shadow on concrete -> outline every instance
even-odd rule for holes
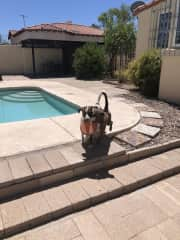
[[[43,79],[41,80],[46,79],[50,78],[48,79],[55,78],[66,78],[75,77],[74,74],[68,74],[56,73],[53,73],[49,74],[41,74],[31,75],[27,75],[25,76],[32,80],[37,79]]]
[[[110,150],[111,142],[113,141],[112,138],[106,136],[105,135],[102,139],[95,144],[91,145],[87,144],[89,145],[85,145],[83,146],[84,150],[84,153],[82,153],[83,158],[84,156],[84,161],[92,160],[94,159],[108,156],[109,150]]]
[[[104,170],[100,170],[100,171],[94,173],[88,174],[87,178],[100,180],[101,179],[112,178],[110,179],[115,178],[114,175],[110,174],[109,171],[110,170],[105,169]]]

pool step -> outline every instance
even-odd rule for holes
[[[118,164],[123,164],[127,162],[128,157],[124,149],[110,138],[108,138],[95,148],[91,148],[86,152],[82,147],[80,142],[75,142],[70,144],[58,146],[53,148],[33,152],[0,159],[0,200],[13,197],[19,194],[25,194],[32,191],[38,190],[47,186],[51,186],[54,184],[60,183],[66,180],[74,178],[99,169],[108,168]]]
[[[102,202],[131,192],[160,180],[178,173],[180,173],[180,149],[175,149],[175,150],[160,154],[150,158],[143,159],[139,161],[122,166],[110,169],[111,170],[98,171],[94,174],[90,174],[85,177],[61,184],[57,186],[18,198],[14,200],[6,202],[0,204],[0,233],[1,239],[24,231],[37,226],[42,225],[48,222],[80,210],[84,209]]]
[[[39,102],[44,101],[43,95],[39,92],[31,92],[23,91],[25,92],[21,91],[22,92],[16,91],[18,92],[14,91],[11,91],[11,92],[4,94],[0,94],[0,99],[4,100],[2,101],[11,102],[18,102],[20,103],[23,102],[21,103],[28,102],[26,103],[31,102]]]

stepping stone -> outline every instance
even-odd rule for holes
[[[152,127],[153,126],[148,126],[144,124],[139,124],[131,130],[141,133],[150,137],[154,137],[160,132],[160,128]]]
[[[148,137],[142,134],[135,131],[127,131],[129,132],[125,132],[120,134],[116,136],[116,138],[125,142],[135,147],[137,147],[146,143],[152,140]]]
[[[137,110],[142,111],[152,112],[156,111],[152,108],[144,104],[140,103],[135,103],[131,105],[137,109]]]
[[[161,118],[160,114],[159,114],[155,112],[141,111],[140,113],[142,117],[147,118],[152,118],[161,119]]]
[[[143,118],[141,121],[143,124],[151,126],[156,127],[162,128],[164,125],[163,120],[162,119],[152,118]]]

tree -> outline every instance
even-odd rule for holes
[[[135,44],[136,38],[134,20],[130,8],[126,5],[122,4],[120,8],[114,8],[110,9],[106,12],[103,13],[99,16],[98,21],[100,22],[101,26],[104,30],[105,34],[105,49],[107,53],[109,56],[109,69],[111,73],[113,73],[114,67],[114,62],[118,54],[127,54],[135,48]]]
[[[102,27],[98,25],[93,23],[92,25],[91,23],[91,27],[99,29]]]
[[[95,43],[88,43],[84,45],[76,50],[74,56],[73,67],[75,71],[75,74],[78,79],[94,79],[101,78],[103,75],[105,70],[106,62],[106,58],[104,50],[102,46],[99,46]]]

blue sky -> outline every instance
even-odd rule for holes
[[[112,7],[119,7],[122,3],[131,4],[135,0],[28,0],[30,1],[24,0],[13,0],[11,1],[1,1],[1,8],[0,17],[1,21],[0,28],[0,33],[4,35],[7,34],[9,29],[18,29],[23,27],[22,18],[18,15],[23,14],[28,16],[26,20],[28,26],[29,26],[41,23],[61,22],[71,20],[75,23],[89,25],[97,22],[97,18],[102,12],[107,10]]]

